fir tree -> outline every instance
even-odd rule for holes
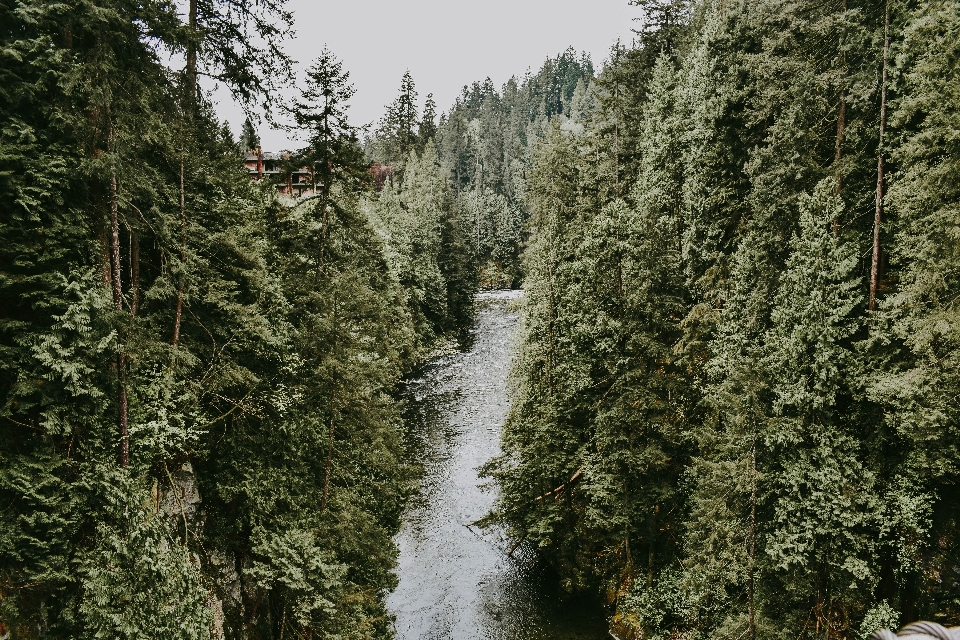
[[[241,148],[245,151],[251,151],[260,148],[260,140],[257,134],[252,121],[248,116],[244,122],[241,133],[240,142]]]

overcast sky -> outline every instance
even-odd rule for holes
[[[498,88],[512,75],[521,75],[529,68],[536,71],[547,56],[552,57],[569,46],[590,53],[597,69],[618,37],[626,44],[632,39],[633,18],[639,15],[639,9],[628,5],[628,0],[395,0],[320,0],[288,0],[295,17],[296,36],[285,48],[302,70],[317,56],[326,43],[345,65],[357,90],[348,114],[355,125],[378,121],[388,103],[396,97],[403,72],[409,69],[415,81],[422,105],[427,94],[433,92],[440,112],[446,112],[464,85],[489,76]],[[234,132],[238,133],[244,117],[240,107],[234,104],[225,90],[215,91],[220,117],[229,121]],[[301,146],[283,132],[271,131],[264,122],[258,129],[264,149],[273,151]]]

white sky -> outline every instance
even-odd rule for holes
[[[303,70],[317,56],[326,43],[344,64],[356,89],[349,113],[353,125],[379,121],[385,106],[397,96],[403,72],[409,69],[417,85],[421,107],[427,94],[433,92],[440,113],[448,110],[464,85],[489,76],[498,88],[512,75],[522,76],[527,69],[537,70],[546,58],[554,56],[570,46],[590,54],[598,70],[617,37],[629,44],[639,8],[628,5],[628,0],[365,0],[288,0],[288,7],[294,12],[296,36],[284,48]],[[214,93],[221,119],[226,119],[238,135],[244,117],[241,108],[232,101],[228,92],[221,88]],[[273,151],[301,146],[283,131],[272,131],[264,121],[258,128],[264,150]]]

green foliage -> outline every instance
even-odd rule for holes
[[[98,528],[96,545],[80,568],[83,594],[79,609],[85,634],[92,638],[163,638],[193,640],[210,637],[211,613],[198,559],[182,542],[169,539],[169,530],[156,514],[140,511],[134,521],[116,531],[102,525]]]
[[[349,73],[343,69],[343,65],[330,50],[325,47],[321,54],[308,69],[300,98],[287,108],[293,117],[297,130],[306,133],[309,146],[295,155],[292,161],[295,166],[307,166],[311,168],[322,195],[326,200],[329,190],[336,181],[356,180],[363,165],[355,128],[349,124],[346,111],[348,102],[355,92],[349,81]]]
[[[504,454],[487,467],[503,491],[495,514],[516,538],[530,540],[558,568],[568,588],[603,588],[617,605],[612,624],[620,637],[853,637],[924,616],[956,625],[957,512],[955,395],[952,283],[957,272],[955,156],[957,11],[947,3],[890,2],[892,50],[887,93],[890,127],[882,147],[878,131],[885,7],[859,2],[705,2],[638,2],[645,15],[633,49],[616,46],[600,75],[533,137],[523,198],[531,210],[525,262],[525,324],[512,411],[504,432]],[[894,168],[883,182],[879,312],[867,310],[878,153]]]
[[[290,74],[291,61],[282,49],[283,42],[292,36],[293,14],[287,9],[285,0],[264,0],[253,4],[239,0],[191,0],[185,24],[177,24],[178,34],[177,49],[184,52],[187,58],[186,80],[188,84],[197,82],[190,77],[190,54],[196,58],[196,72],[224,83],[240,99],[247,104],[258,98],[266,107],[274,103],[276,89]],[[168,4],[159,5],[171,9]]]
[[[386,114],[381,118],[373,138],[367,141],[368,155],[372,161],[385,165],[396,166],[402,168],[410,153],[427,142],[435,133],[430,126],[430,115],[426,114],[424,132],[420,133],[420,118],[418,113],[416,85],[408,69],[403,75],[398,96],[392,103],[386,106]],[[428,105],[428,110],[434,112],[435,106]]]
[[[240,144],[242,150],[246,151],[256,149],[260,147],[260,140],[257,134],[252,121],[248,116],[244,122],[241,133]]]
[[[954,1],[635,0],[643,15],[634,46],[616,45],[596,78],[590,59],[569,49],[522,78],[472,83],[440,118],[430,95],[421,113],[409,72],[376,131],[361,145],[345,111],[354,89],[341,62],[327,49],[313,64],[288,110],[307,145],[290,161],[315,171],[318,193],[293,205],[247,179],[236,146],[198,89],[198,77],[217,77],[244,101],[269,98],[290,63],[279,47],[293,20],[281,1],[196,0],[182,16],[170,2],[51,4],[24,0],[0,3],[0,199],[8,205],[0,222],[0,461],[0,620],[17,638],[387,637],[392,632],[382,595],[396,584],[394,534],[414,475],[401,447],[396,381],[438,344],[469,327],[475,287],[525,287],[524,325],[502,455],[486,467],[502,488],[495,517],[554,563],[567,590],[604,588],[616,606],[612,622],[622,637],[852,638],[919,617],[960,622],[960,504],[956,490],[960,465],[960,334],[954,293],[960,286],[960,147],[960,11]],[[865,303],[874,235],[880,242],[878,310]],[[873,226],[880,156],[890,171],[880,180],[880,225]],[[240,146],[258,146],[248,119]],[[892,53],[882,57],[888,7]],[[183,74],[167,68],[172,54],[185,59]],[[882,104],[890,127],[881,139]]]
[[[897,627],[901,616],[884,600],[879,603],[865,614],[860,630],[859,637],[863,640],[867,640],[874,632],[884,629],[892,629]]]
[[[247,5],[199,0],[185,17],[170,3],[3,3],[0,77],[0,193],[9,206],[0,223],[0,338],[0,499],[0,622],[18,638],[263,638],[287,635],[353,638],[387,637],[391,628],[382,597],[395,583],[393,539],[413,479],[401,448],[396,383],[422,354],[423,343],[469,323],[472,290],[468,250],[432,146],[426,145],[400,195],[424,214],[405,228],[405,245],[388,248],[360,207],[367,194],[366,163],[344,109],[352,92],[347,73],[329,50],[310,68],[302,97],[291,108],[310,145],[299,160],[314,163],[321,178],[320,196],[292,205],[278,200],[270,187],[249,183],[237,146],[194,84],[198,76],[215,75],[242,97],[262,96],[287,61],[277,48],[291,20],[281,1]],[[168,53],[185,53],[184,74],[167,69]],[[256,133],[248,120],[242,145],[256,147]],[[390,261],[412,268],[388,270]],[[415,261],[428,252],[427,268]]]
[[[402,183],[391,182],[374,198],[365,203],[368,217],[382,239],[390,272],[406,294],[405,308],[409,310],[421,352],[426,352],[438,338],[464,330],[472,316],[472,293],[476,279],[459,214],[439,163],[435,145],[429,140],[421,155],[412,150],[406,164]]]
[[[883,355],[882,367],[867,379],[867,393],[884,407],[884,425],[889,431],[889,441],[898,451],[898,467],[891,476],[886,511],[890,522],[890,554],[899,574],[909,581],[910,595],[900,604],[890,601],[908,616],[941,614],[951,621],[960,616],[956,578],[924,579],[932,572],[940,576],[943,567],[956,566],[960,551],[956,535],[960,510],[955,491],[960,437],[956,407],[952,400],[960,382],[957,369],[960,342],[953,291],[956,287],[960,257],[957,222],[960,193],[953,178],[958,170],[957,125],[960,120],[956,34],[960,26],[960,11],[950,3],[931,2],[908,5],[898,61],[899,84],[891,121],[897,140],[891,155],[899,170],[893,176],[888,199],[893,218],[892,233],[888,234],[893,276],[877,324],[876,349]]]
[[[427,96],[422,117],[418,117],[415,86],[409,72],[402,79],[399,96],[387,109],[375,132],[364,141],[368,159],[385,167],[401,184],[412,150],[418,157],[427,152],[427,145],[433,140],[444,180],[449,186],[454,201],[447,206],[452,223],[446,228],[457,231],[459,245],[470,252],[470,276],[459,289],[473,290],[472,281],[478,279],[484,288],[513,288],[519,286],[522,274],[520,255],[526,240],[525,226],[529,215],[524,185],[532,147],[553,114],[570,114],[579,88],[581,97],[585,92],[585,83],[593,76],[593,66],[586,54],[577,55],[572,47],[554,58],[547,59],[537,74],[511,79],[498,91],[490,79],[466,86],[453,106],[436,121],[436,105],[431,96]]]

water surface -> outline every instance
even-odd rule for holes
[[[399,548],[399,586],[386,602],[396,617],[397,637],[402,640],[600,640],[607,637],[604,614],[597,602],[566,598],[557,589],[555,576],[523,545],[509,558],[506,554],[512,545],[498,528],[481,529],[471,524],[488,512],[496,496],[483,488],[476,469],[499,452],[500,431],[509,409],[507,377],[516,345],[520,291],[485,292],[478,296],[478,315],[468,350],[431,361],[406,387],[408,406],[405,413],[408,445],[424,469],[420,493],[412,498],[396,541]]]

